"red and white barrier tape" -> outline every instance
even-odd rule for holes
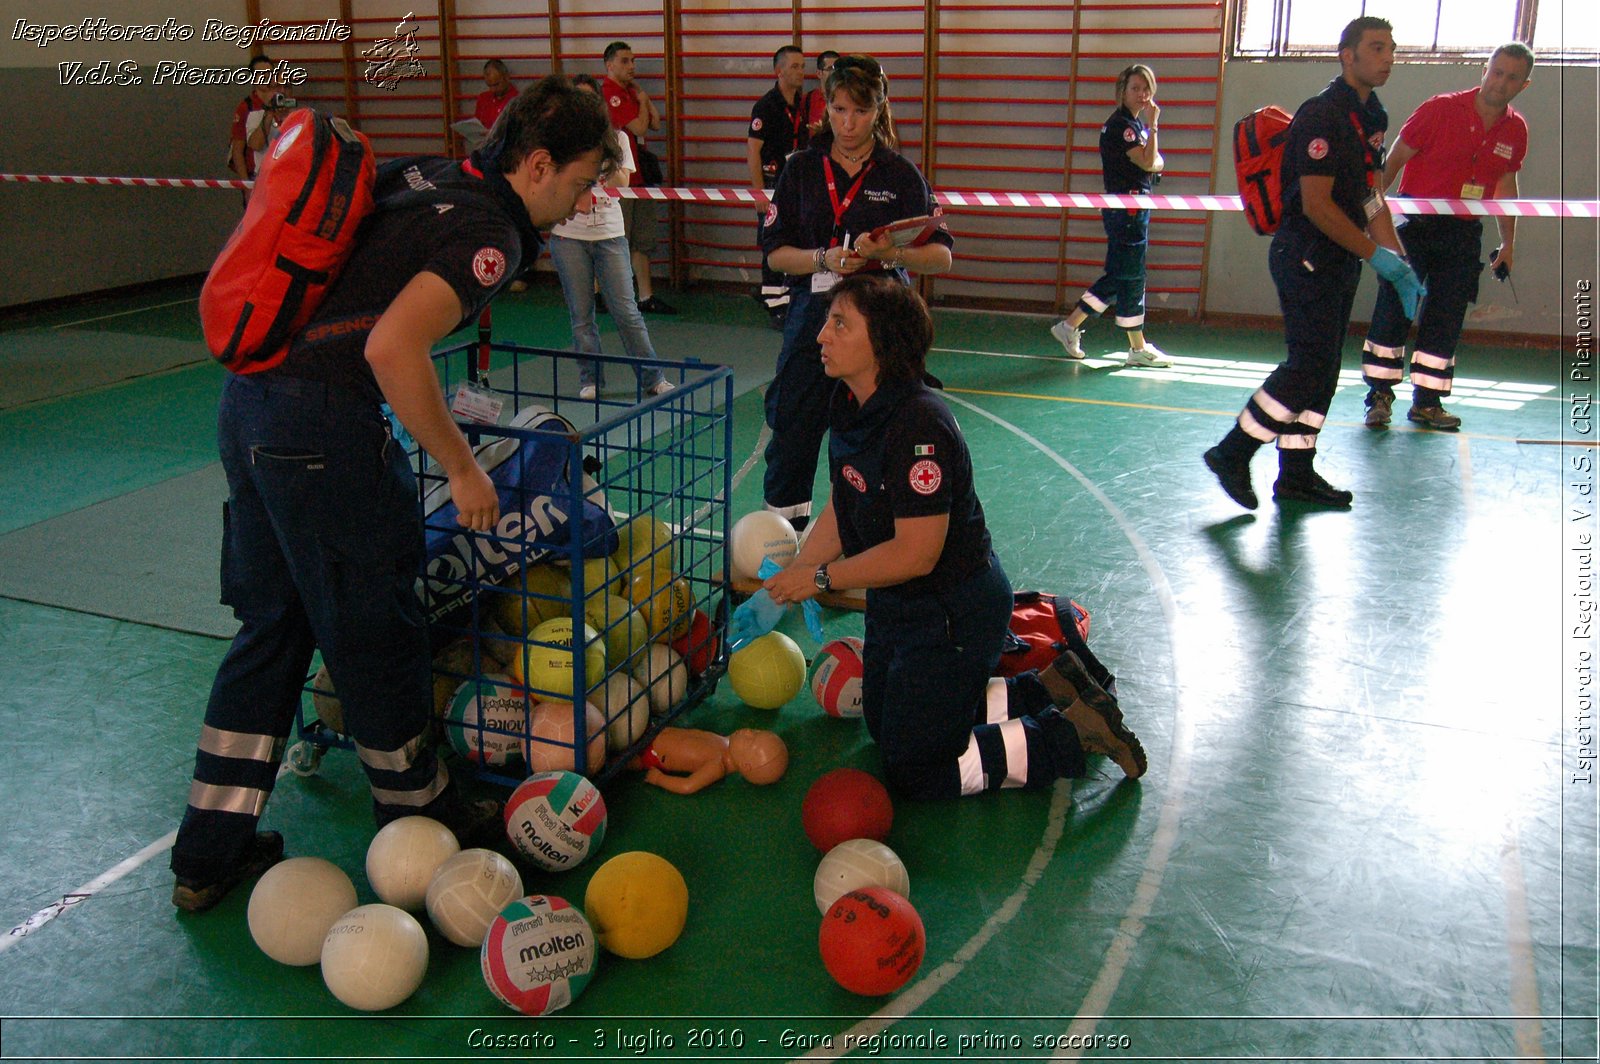
[[[1076,193],[964,191],[935,193],[935,200],[944,207],[1083,209],[1138,208],[1165,211],[1240,212],[1244,209],[1238,195],[1124,195]],[[1408,214],[1566,218],[1600,218],[1600,200],[1507,199],[1503,200],[1418,199],[1392,197],[1389,202],[1395,213]],[[0,182],[219,189],[252,187],[252,182],[233,179],[140,178],[0,173]],[[766,195],[744,188],[684,187],[650,187],[614,190],[619,197],[759,208],[767,206]]]

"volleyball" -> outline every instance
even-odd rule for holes
[[[321,973],[326,985],[338,1000],[352,1008],[364,1011],[380,1011],[402,1003],[419,987],[426,970],[429,952],[425,930],[411,914],[389,904],[366,904],[345,913],[330,927],[320,952]]]
[[[584,738],[580,745],[575,730],[576,722],[573,703],[562,701],[545,701],[533,707],[524,756],[531,771],[574,770],[589,773],[597,772],[604,764],[606,756],[606,721],[597,708],[589,702],[583,703],[584,723]],[[586,750],[581,756],[578,751],[581,745]]]
[[[451,746],[460,754],[475,764],[502,768],[513,762],[522,763],[530,720],[530,707],[527,694],[506,675],[491,674],[462,683],[453,697],[446,716],[446,734]]]
[[[532,565],[509,576],[491,598],[491,612],[502,631],[514,636],[521,636],[531,631],[544,621],[557,616],[570,616],[571,588],[569,571],[546,564]]]
[[[826,912],[819,933],[819,947],[826,970],[842,987],[858,995],[873,996],[888,994],[902,987],[918,970],[925,954],[925,933],[920,916],[908,900],[895,892],[879,887],[867,887],[846,892]]]
[[[713,634],[710,619],[704,611],[697,609],[692,614],[689,629],[686,633],[672,640],[669,645],[683,658],[691,676],[702,676],[710,667],[720,650],[720,640]]]
[[[782,632],[770,632],[744,645],[730,657],[728,672],[735,694],[749,706],[762,709],[777,709],[792,699],[805,684],[806,665],[803,653],[795,642]]]
[[[658,716],[664,715],[687,693],[688,671],[681,658],[669,647],[655,642],[634,666],[632,677],[646,689],[652,713]]]
[[[591,700],[605,718],[608,747],[612,752],[624,750],[640,738],[649,727],[651,716],[649,699],[643,688],[629,675],[619,672],[611,674],[602,686],[591,694]]]
[[[504,808],[508,836],[518,851],[538,866],[548,871],[565,871],[575,867],[603,844],[607,822],[606,806],[600,791],[586,778],[571,771],[552,771],[533,774],[515,789]]]
[[[637,514],[618,528],[618,550],[611,556],[615,567],[625,580],[630,580],[640,571],[647,568],[670,574],[675,570],[673,551],[673,532],[667,524],[648,514]]]
[[[348,874],[330,862],[316,857],[296,857],[279,862],[262,875],[250,894],[246,918],[251,936],[262,952],[274,960],[290,966],[307,966],[319,962],[323,942],[331,926],[344,914],[357,906],[357,892]]]
[[[590,600],[585,619],[602,638],[605,649],[605,667],[610,670],[625,668],[635,654],[651,642],[649,624],[645,616],[627,599],[614,594],[608,594]],[[588,681],[592,689],[599,680],[600,676],[589,676]]]
[[[766,510],[757,510],[742,516],[734,525],[729,534],[729,549],[732,577],[737,580],[757,579],[763,561],[769,558],[781,567],[787,566],[795,558],[799,542],[797,534],[788,520],[779,514]]]
[[[820,912],[825,914],[835,901],[849,891],[868,886],[882,887],[909,898],[910,888],[909,876],[902,861],[889,847],[874,839],[858,838],[843,841],[829,850],[820,863],[814,876],[814,899]]]
[[[461,849],[455,835],[439,821],[423,816],[408,816],[391,821],[378,831],[368,848],[365,867],[368,881],[383,902],[409,912],[422,909],[429,883],[440,866]]]
[[[538,694],[547,697],[572,696],[577,680],[574,667],[574,628],[570,617],[555,617],[541,623],[531,632],[521,660],[512,671],[512,678]],[[586,689],[599,683],[605,672],[605,647],[592,627],[584,623],[582,630],[584,673],[582,681]]]
[[[600,944],[613,954],[634,960],[652,957],[673,945],[682,933],[687,918],[688,890],[682,875],[668,860],[650,852],[634,851],[613,856],[595,871],[586,889],[583,906],[595,930]]]
[[[856,637],[842,637],[828,642],[818,651],[811,676],[810,686],[812,694],[818,705],[830,716],[838,718],[856,718],[862,715],[863,640]]]
[[[479,948],[494,917],[510,903],[524,895],[520,874],[508,859],[492,850],[474,848],[461,851],[444,862],[430,881],[425,898],[425,908],[434,926],[451,942],[459,946]]]
[[[480,967],[486,986],[507,1006],[528,1016],[542,1016],[565,1007],[579,997],[590,980],[599,954],[595,934],[582,912],[561,897],[532,894],[508,905],[491,922],[480,951]]]
[[[629,585],[629,597],[639,608],[646,620],[651,639],[656,642],[667,642],[688,634],[694,603],[692,593],[686,580],[645,568],[636,573]]]

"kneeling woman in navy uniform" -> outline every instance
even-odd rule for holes
[[[924,368],[932,337],[932,318],[918,294],[887,278],[864,275],[844,279],[835,288],[818,340],[825,373],[837,382],[829,407],[831,496],[795,561],[764,585],[779,604],[804,601],[824,590],[867,588],[862,710],[869,732],[881,748],[888,782],[911,797],[943,798],[1009,787],[1036,786],[1084,774],[1086,754],[1109,755],[1130,778],[1144,774],[1147,760],[1137,738],[1125,727],[1116,701],[1094,682],[1070,651],[1039,673],[993,679],[1013,605],[1011,585],[992,549],[982,507],[974,489],[970,456],[959,427]]]

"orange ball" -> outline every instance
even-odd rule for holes
[[[695,609],[688,632],[672,640],[670,645],[684,660],[691,674],[696,677],[704,674],[715,659],[720,649],[720,641],[712,634],[710,619],[704,611]]]
[[[825,968],[844,989],[864,996],[878,996],[895,992],[915,975],[925,955],[925,932],[919,915],[908,899],[883,887],[866,887],[847,892],[830,907],[819,930],[819,947]]]
[[[854,838],[868,838],[886,842],[893,820],[893,807],[888,792],[878,780],[866,772],[851,768],[840,768],[820,776],[807,791],[802,804],[802,826],[811,843],[822,853],[826,853],[841,842]]]

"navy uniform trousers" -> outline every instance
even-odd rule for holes
[[[1400,230],[1412,267],[1428,289],[1417,319],[1417,334],[1411,360],[1410,379],[1419,399],[1445,397],[1452,392],[1456,353],[1468,308],[1477,298],[1483,263],[1481,256],[1483,224],[1479,219],[1438,216],[1409,216]],[[1412,323],[1405,316],[1394,285],[1380,280],[1372,321],[1363,350],[1363,377],[1370,388],[1390,392],[1403,377],[1406,339]]]
[[[775,374],[764,398],[765,416],[772,435],[765,450],[764,497],[767,508],[789,519],[799,529],[806,525],[811,517],[813,488],[822,444],[828,430],[828,407],[835,384],[823,371],[817,339],[832,299],[828,293],[814,293],[804,284],[790,288],[791,297]]]
[[[1261,444],[1276,442],[1282,458],[1296,452],[1305,457],[1315,453],[1319,433],[1338,385],[1342,348],[1360,275],[1360,259],[1327,241],[1307,239],[1280,228],[1269,251],[1269,271],[1275,283],[1284,320],[1287,355],[1251,397],[1237,419],[1240,430]]]
[[[193,783],[171,861],[177,876],[212,881],[244,861],[275,780],[314,650],[320,647],[370,784],[378,824],[410,814],[436,815],[455,794],[425,737],[431,713],[431,669],[428,638],[415,588],[424,555],[416,483],[406,456],[374,403],[316,382],[269,375],[228,377],[219,410],[219,445],[230,493],[224,512],[221,595],[241,624],[214,680],[198,745]]]
[[[1012,588],[998,561],[946,591],[908,594],[897,588],[868,589],[865,619],[863,716],[870,735],[879,746],[888,783],[911,798],[948,798],[1004,788],[1046,786],[1058,778],[1083,776],[1086,762],[1074,728],[1052,709],[1051,698],[1033,672],[1007,680],[994,678],[1013,605]]]

